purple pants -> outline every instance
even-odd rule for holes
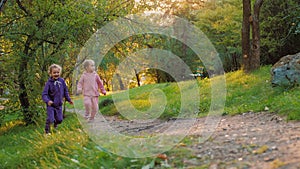
[[[46,121],[45,130],[46,133],[50,133],[50,126],[53,122],[54,123],[54,127],[58,127],[56,126],[61,123],[63,120],[62,106],[56,107],[47,106],[47,117]]]

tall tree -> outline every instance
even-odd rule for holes
[[[259,17],[260,9],[263,3],[263,0],[257,0],[255,1],[253,14],[251,12],[251,0],[243,0],[243,15],[242,36],[242,48],[243,64],[243,68],[245,72],[249,72],[258,68],[259,68],[260,64],[260,41],[259,22]],[[252,26],[252,43],[250,43],[250,26]]]
[[[24,119],[27,124],[34,123],[36,113],[42,113],[37,111],[40,101],[40,93],[44,84],[47,79],[47,67],[53,63],[57,63],[63,66],[63,77],[68,79],[74,68],[76,55],[85,42],[93,33],[97,28],[103,25],[108,21],[118,16],[126,15],[132,7],[133,1],[127,1],[125,2],[117,1],[113,3],[99,2],[91,2],[88,0],[77,1],[67,0],[62,1],[58,0],[49,1],[45,0],[27,1],[16,0],[12,2],[7,2],[5,6],[6,8],[0,16],[0,38],[10,45],[10,53],[4,53],[15,60],[11,67],[14,67],[10,73],[12,77],[17,77],[10,80],[17,85],[11,86],[10,91],[16,93],[11,95],[12,97],[17,95],[19,100],[21,110],[22,110]],[[108,10],[112,8],[115,10]],[[12,63],[9,59],[8,62]]]
[[[11,4],[10,9],[7,8],[4,13],[3,18],[6,19],[3,34],[7,41],[15,42],[12,48],[14,56],[18,58],[17,78],[18,90],[18,96],[23,114],[24,121],[28,124],[35,122],[35,114],[31,111],[35,109],[33,105],[36,105],[34,97],[35,97],[40,93],[37,89],[41,89],[41,86],[38,86],[32,74],[46,75],[41,77],[42,81],[46,81],[47,73],[47,67],[54,62],[62,64],[64,60],[65,49],[70,43],[72,41],[76,42],[77,38],[86,39],[91,31],[87,29],[84,25],[91,26],[91,15],[85,15],[83,19],[78,17],[83,14],[85,10],[90,10],[92,6],[88,9],[88,4],[83,8],[82,4],[73,4],[79,8],[71,7],[68,1],[61,2],[53,1],[49,2],[40,0],[24,2],[19,0],[16,0],[16,3]],[[45,84],[40,81],[40,85]],[[43,72],[38,69],[39,66]],[[84,43],[82,41],[77,41],[78,42]]]
[[[260,28],[259,23],[260,25],[259,19],[260,9],[262,5],[263,1],[264,0],[256,0],[255,4],[254,5],[254,9],[252,19],[252,59],[253,69],[255,69],[259,68],[260,64],[260,44]]]
[[[251,61],[250,44],[250,26],[251,8],[251,1],[249,0],[243,0],[243,15],[242,32],[242,48],[243,64],[243,68],[246,70],[250,70],[251,64],[250,66]]]

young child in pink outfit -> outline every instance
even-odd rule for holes
[[[77,93],[79,93],[79,94],[83,92],[84,99],[85,113],[85,118],[90,120],[88,121],[93,121],[95,116],[98,111],[98,98],[100,94],[99,92],[99,88],[102,94],[106,95],[106,90],[105,90],[102,82],[99,76],[95,71],[95,64],[93,60],[86,60],[83,64],[85,71],[80,78],[80,79],[77,86]]]

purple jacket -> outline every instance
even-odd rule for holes
[[[49,78],[46,84],[42,93],[42,99],[47,105],[48,107],[48,104],[47,104],[50,100],[53,101],[52,107],[57,107],[62,106],[63,102],[63,98],[67,98],[65,99],[70,102],[71,101],[67,87],[65,82],[63,78],[59,78],[56,80]]]

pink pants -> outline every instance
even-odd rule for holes
[[[94,119],[95,116],[98,111],[98,96],[84,96],[84,100],[85,112],[85,117],[88,117],[90,114],[90,119]]]

